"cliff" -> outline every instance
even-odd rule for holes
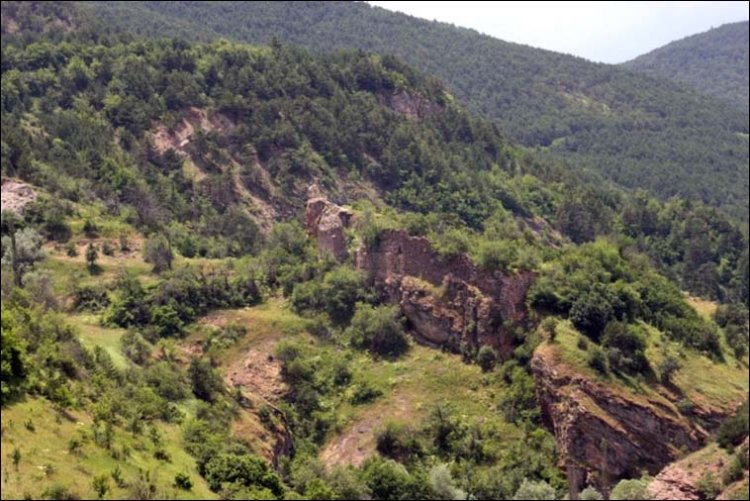
[[[369,249],[363,246],[356,253],[356,267],[368,271],[374,283],[392,303],[399,304],[403,313],[408,320],[417,338],[432,345],[458,350],[462,344],[473,347],[489,345],[495,348],[501,356],[508,356],[514,347],[513,327],[526,321],[525,295],[534,278],[532,272],[508,273],[481,270],[464,254],[446,258],[439,255],[426,238],[411,236],[404,230],[386,230],[379,237],[376,243]]]
[[[566,470],[571,493],[576,493],[589,484],[606,493],[618,479],[640,477],[644,471],[654,475],[665,465],[676,460],[682,450],[695,450],[703,445],[708,435],[706,431],[688,420],[667,399],[628,391],[607,383],[600,382],[578,372],[560,361],[556,356],[553,346],[543,345],[536,350],[531,362],[531,368],[536,381],[537,397],[541,407],[544,421],[554,432],[559,446],[561,466]]]

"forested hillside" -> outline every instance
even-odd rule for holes
[[[2,416],[3,498],[239,499],[555,499],[623,492],[638,500],[661,467],[717,439],[737,466],[711,488],[747,491],[742,445],[748,421],[731,417],[748,393],[748,243],[737,223],[714,207],[677,196],[666,201],[588,180],[565,162],[513,142],[495,123],[468,113],[441,81],[412,68],[397,57],[353,50],[319,55],[277,40],[261,46],[223,40],[200,43],[177,38],[140,38],[89,16],[68,2],[4,2],[2,54]],[[597,452],[604,441],[620,452],[603,462]]]
[[[687,85],[704,94],[721,99],[744,111],[750,107],[749,97],[750,53],[749,24],[745,21],[725,25],[674,42],[643,55],[623,64],[624,67],[655,77],[664,78]]]
[[[674,195],[704,201],[745,222],[748,218],[748,111],[709,99],[666,81],[634,74],[614,65],[595,64],[575,57],[505,42],[469,30],[423,20],[360,3],[348,2],[149,2],[102,2],[91,4],[97,17],[140,35],[154,36],[175,35],[194,40],[207,40],[223,37],[254,43],[269,43],[272,38],[320,51],[353,48],[395,55],[418,68],[443,80],[451,93],[471,111],[491,119],[514,140],[566,160],[567,168],[581,175],[600,175],[628,188],[644,188],[664,199]]]

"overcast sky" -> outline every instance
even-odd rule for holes
[[[623,62],[675,40],[719,26],[724,23],[748,20],[748,1],[645,2],[471,2],[370,1],[371,4],[431,20],[436,20],[470,28],[504,40],[576,55],[595,61],[611,63]]]

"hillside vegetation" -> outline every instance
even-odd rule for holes
[[[749,97],[750,54],[749,23],[745,21],[725,25],[671,43],[627,62],[623,66],[641,73],[682,83],[700,92],[723,100],[746,112],[750,106]]]
[[[577,373],[623,392],[656,394],[684,428],[714,430],[747,393],[748,315],[748,245],[739,227],[717,209],[682,197],[665,201],[588,181],[554,160],[513,143],[493,122],[469,114],[438,79],[416,71],[396,57],[352,51],[318,55],[272,40],[270,45],[141,38],[102,27],[69,4],[5,2],[3,10],[2,79],[2,233],[2,498],[441,499],[559,498],[640,475],[640,471],[572,483],[561,468],[562,450],[544,415],[530,361],[539,350],[560,351]],[[457,263],[484,279],[520,290],[519,318],[495,318],[490,334],[503,341],[503,350],[475,341],[439,349],[414,343],[418,317],[391,298],[353,254],[373,251],[393,233],[420,243],[434,269]],[[304,210],[307,199],[328,204],[326,194],[352,223],[340,229],[341,258],[322,253]],[[419,276],[399,277],[436,313],[454,290]],[[465,289],[487,304],[477,285]]]
[[[323,52],[353,48],[394,55],[422,71],[442,79],[451,93],[471,111],[494,121],[511,139],[564,160],[568,169],[578,175],[599,176],[629,188],[644,188],[664,200],[675,195],[705,202],[744,222],[748,217],[748,109],[725,104],[664,80],[636,74],[617,66],[592,63],[576,57],[509,43],[466,29],[420,19],[355,2],[143,2],[93,2],[91,11],[110,25],[116,25],[136,34],[157,37],[175,35],[190,40],[214,40],[221,37],[253,43],[268,43],[273,39]]]

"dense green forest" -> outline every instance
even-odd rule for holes
[[[471,111],[494,121],[510,138],[565,160],[567,168],[581,175],[600,176],[628,188],[644,188],[663,199],[673,196],[689,197],[719,207],[738,220],[748,220],[748,111],[705,97],[667,81],[634,74],[616,66],[592,63],[583,59],[497,40],[470,30],[423,20],[356,2],[158,2],[94,2],[90,4],[96,17],[140,35],[155,36],[175,35],[191,40],[205,41],[222,37],[254,43],[269,43],[272,38],[318,51],[353,48],[395,55],[420,70],[443,79],[451,93]]]
[[[547,339],[574,337],[591,369],[605,382],[643,389],[667,381],[695,360],[735,377],[747,359],[748,244],[738,226],[720,211],[697,200],[675,197],[662,202],[645,191],[632,193],[587,179],[567,164],[514,143],[496,123],[469,114],[438,79],[418,72],[394,56],[352,51],[321,55],[274,40],[267,46],[225,41],[194,43],[181,38],[143,39],[102,26],[76,11],[72,3],[3,3],[2,82],[2,176],[33,185],[39,196],[20,213],[2,212],[2,388],[4,483],[16,497],[74,498],[78,497],[270,499],[421,499],[562,497],[567,489],[553,436],[544,426],[528,363],[534,349]],[[490,347],[455,355],[414,344],[398,309],[387,304],[354,263],[321,258],[300,224],[307,186],[313,183],[355,213],[359,222],[347,236],[350,247],[375,245],[383,231],[399,228],[428,239],[442,256],[466,253],[480,269],[507,274],[531,270],[538,278],[527,297],[532,319],[527,330],[514,333],[514,351],[503,358]],[[330,466],[323,459],[330,443],[360,413],[379,413],[393,393],[427,403],[370,431],[377,453],[355,466]],[[279,394],[229,384],[232,369],[249,346],[261,353],[259,365],[278,363]],[[700,315],[686,300],[681,290],[723,302],[713,316]],[[189,140],[158,147],[160,138],[179,138],[194,123]],[[63,461],[44,454],[50,443],[65,450]],[[649,351],[657,349],[667,363],[658,363]]]
[[[750,106],[749,94],[750,56],[749,22],[727,24],[674,42],[624,63],[624,67],[652,76],[686,84],[702,93],[721,99],[734,105],[739,109],[747,111]]]

